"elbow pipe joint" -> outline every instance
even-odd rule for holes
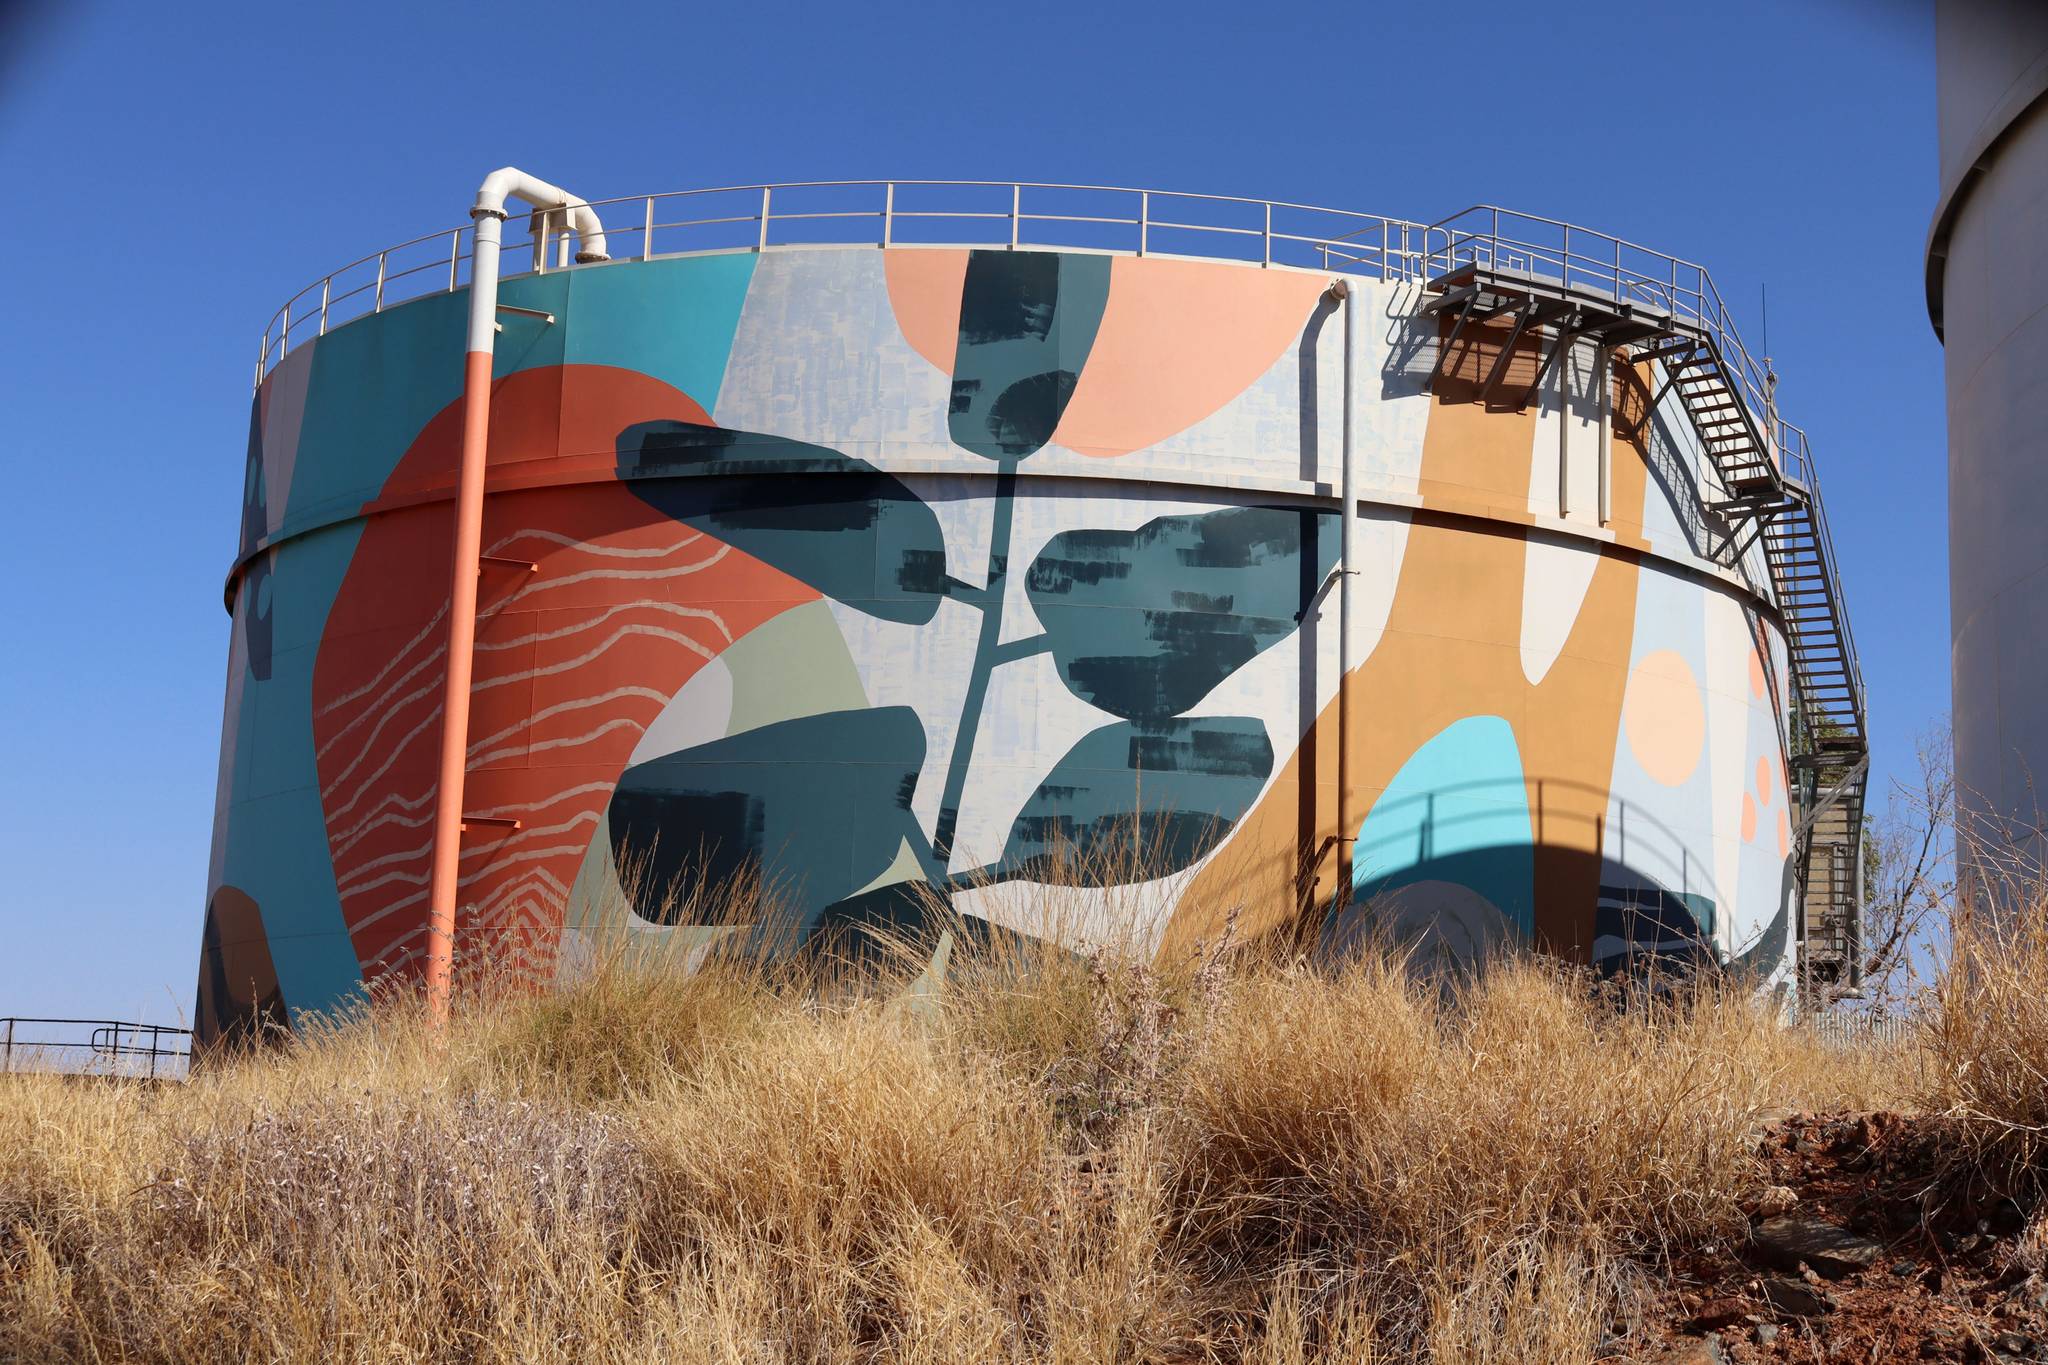
[[[545,181],[512,167],[505,167],[491,173],[480,185],[471,213],[473,219],[487,217],[506,218],[505,204],[508,198],[516,198],[540,211],[564,213],[578,238],[579,248],[575,258],[580,264],[609,260],[603,227],[596,213],[585,200]]]

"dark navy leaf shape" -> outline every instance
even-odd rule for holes
[[[1256,654],[1295,631],[1318,586],[1336,562],[1340,535],[1333,514],[1270,507],[1243,507],[1195,515],[1160,517],[1133,531],[1076,530],[1055,535],[1030,567],[1025,584],[1061,678],[1076,695],[1111,713],[1134,719],[1162,719],[1188,710]]]
[[[1002,866],[1024,877],[1040,877],[1062,865],[1072,875],[1106,884],[1162,876],[1188,866],[1220,842],[1257,797],[1271,773],[1275,756],[1263,723],[1251,717],[1198,717],[1143,724],[1112,723],[1082,737],[1027,800],[1009,835]]]
[[[680,522],[703,531],[788,574],[837,601],[886,620],[920,625],[931,620],[947,588],[944,538],[932,509],[896,478],[840,451],[787,439],[677,421],[657,421],[627,427],[617,439],[618,475],[643,502]]]
[[[639,916],[657,923],[691,922],[692,909],[718,908],[718,889],[755,878],[781,921],[761,928],[771,947],[795,946],[825,908],[848,898],[888,870],[907,836],[915,847],[922,839],[909,806],[925,751],[924,726],[910,707],[890,707],[832,712],[773,723],[634,765],[623,774],[610,802],[609,823],[613,851]]]
[[[1019,460],[1034,453],[1050,440],[1062,417],[1100,325],[1109,292],[1110,259],[1104,256],[990,250],[971,252],[964,280],[949,420],[951,437],[959,446],[992,459]]]

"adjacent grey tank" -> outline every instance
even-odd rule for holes
[[[2048,6],[2037,0],[1940,0],[1936,7],[1941,195],[1927,245],[1927,290],[1932,323],[1945,342],[1949,448],[1953,698],[1956,775],[1969,830],[1990,852],[2040,857],[2041,781],[2048,780],[2048,699],[2040,680],[2048,670],[2048,252],[2042,251],[2048,214]]]

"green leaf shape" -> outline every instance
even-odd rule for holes
[[[840,451],[788,439],[678,421],[655,421],[628,426],[617,438],[618,475],[645,504],[773,566],[835,600],[882,619],[909,624],[929,623],[947,591],[945,544],[938,520],[928,505],[898,479]]]
[[[771,949],[797,947],[825,908],[853,896],[889,869],[906,839],[921,840],[910,805],[925,752],[925,730],[915,711],[904,706],[829,712],[773,723],[633,765],[622,775],[610,801],[608,820],[614,855],[640,918],[662,924],[707,922],[705,910],[720,910],[718,889],[757,880],[775,922],[755,926]]]
[[[1134,531],[1076,530],[1054,536],[1026,572],[1026,588],[1062,680],[1076,695],[1117,716],[1156,720],[1185,712],[1256,655],[1293,632],[1338,558],[1340,533],[1335,514],[1300,509],[1256,506],[1157,518]]]
[[[964,281],[949,414],[950,435],[958,446],[995,460],[1019,460],[1037,452],[1056,431],[1099,328],[1109,294],[1110,260],[1107,256],[980,250],[971,252]]]
[[[1263,724],[1253,717],[1188,717],[1152,723],[1116,722],[1089,732],[1070,749],[1027,801],[1009,833],[1002,866],[1017,875],[1042,877],[1056,868],[1089,884],[1111,885],[1163,876],[1192,864],[1222,840],[1258,796],[1272,772],[1275,755]]]

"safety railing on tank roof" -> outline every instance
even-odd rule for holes
[[[1279,201],[1115,187],[1018,182],[896,180],[802,182],[715,188],[596,201],[613,259],[814,246],[929,246],[1068,249],[1185,257],[1331,270],[1388,279],[1418,279],[1450,240],[1443,231],[1405,220]],[[465,226],[427,234],[360,258],[316,280],[280,306],[263,331],[256,384],[296,346],[343,323],[426,295],[456,291],[467,283],[471,234]],[[569,240],[554,217],[531,215],[532,267],[537,274],[566,267],[572,258]]]

